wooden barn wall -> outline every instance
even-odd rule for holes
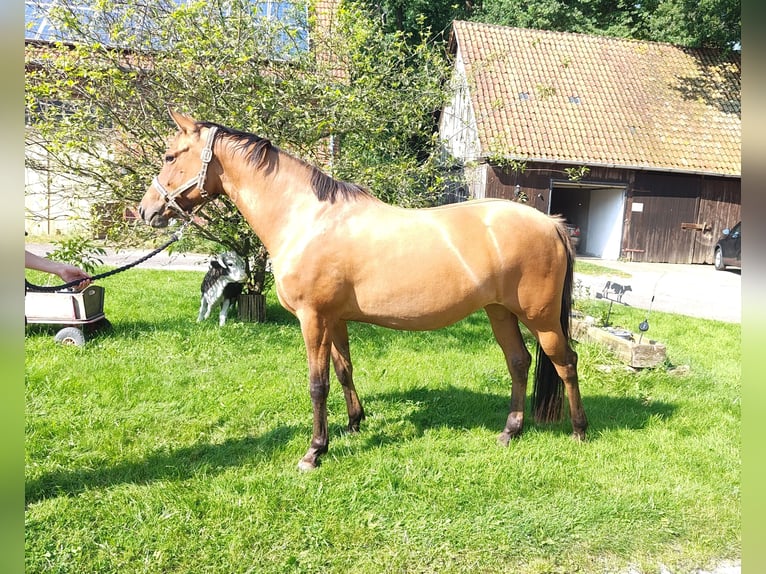
[[[713,248],[723,228],[733,225],[739,218],[741,199],[741,184],[739,179],[717,178],[697,175],[667,174],[652,172],[637,172],[630,194],[626,213],[629,222],[624,231],[624,247],[634,247],[644,249],[643,260],[654,262],[681,263],[713,263]],[[638,203],[642,204],[643,212],[636,209]]]
[[[486,190],[486,197],[494,197],[512,199],[516,183],[520,186],[529,199],[528,204],[532,205],[542,211],[547,212],[550,199],[550,192],[551,180],[568,180],[567,174],[560,165],[545,163],[535,163],[527,165],[523,173],[515,173],[509,168],[492,167],[488,170]],[[620,186],[629,184],[629,178],[632,178],[632,172],[627,170],[601,167],[591,167],[586,179],[590,181],[602,183],[613,183]]]
[[[627,186],[627,197],[624,215],[622,249],[637,249],[636,259],[648,262],[689,263],[712,263],[712,250],[724,227],[730,227],[740,220],[741,179],[597,167],[592,167],[584,180],[589,182],[608,183]],[[567,180],[567,174],[557,164],[529,163],[523,173],[492,166],[488,169],[485,196],[513,199],[517,183],[528,199],[527,203],[541,211],[549,212],[551,180]]]
[[[741,220],[741,183],[739,179],[735,180],[724,178],[705,178],[702,183],[702,189],[698,217],[698,222],[705,226],[705,232],[699,236],[697,248],[694,255],[694,263],[713,263],[713,249],[716,242],[721,236],[723,229],[732,227]]]
[[[623,243],[625,248],[643,249],[643,261],[674,263],[688,263],[692,261],[695,234],[693,230],[683,228],[682,224],[695,224],[699,198],[699,180],[685,175],[643,172],[638,172],[635,178],[628,209],[629,225],[624,228]]]
[[[508,199],[514,199],[515,187],[518,183],[528,198],[527,204],[546,212],[550,194],[550,171],[544,168],[532,170],[527,169],[522,173],[515,172],[509,167],[503,167],[489,166],[485,190],[485,197],[490,197]]]

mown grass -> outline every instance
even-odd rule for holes
[[[57,346],[49,329],[29,325],[26,340],[26,572],[56,573],[341,572],[506,572],[510,573],[658,571],[660,563],[678,573],[739,557],[740,326],[652,312],[650,336],[668,345],[668,365],[630,373],[599,347],[578,344],[582,392],[590,423],[588,443],[571,441],[569,423],[541,427],[528,421],[523,437],[506,449],[495,443],[507,415],[511,380],[481,312],[450,328],[430,333],[403,333],[365,325],[350,326],[356,382],[368,416],[359,435],[346,434],[345,402],[334,380],[329,403],[330,449],[317,472],[303,474],[295,466],[307,448],[312,428],[305,355],[297,322],[270,299],[267,324],[195,322],[200,272],[134,270],[106,279],[105,311],[114,329],[94,335],[83,348]],[[646,312],[621,306],[612,310],[611,321],[634,329]]]
[[[575,272],[587,275],[609,275],[617,277],[631,277],[630,273],[620,270],[583,260],[577,259],[575,263]]]

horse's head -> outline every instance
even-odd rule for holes
[[[147,190],[139,205],[138,210],[144,221],[155,227],[165,227],[171,217],[188,218],[196,207],[223,193],[219,178],[209,178],[208,173],[213,161],[213,149],[216,127],[202,126],[190,117],[171,110],[170,114],[179,129],[164,155],[164,161],[162,169]]]

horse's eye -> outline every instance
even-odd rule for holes
[[[175,160],[175,156],[171,154],[166,154],[165,157],[165,162],[167,163],[171,163]]]

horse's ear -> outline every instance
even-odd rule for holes
[[[168,111],[171,117],[180,130],[187,132],[195,131],[194,130],[196,126],[196,121],[189,116],[176,111],[168,107]]]

